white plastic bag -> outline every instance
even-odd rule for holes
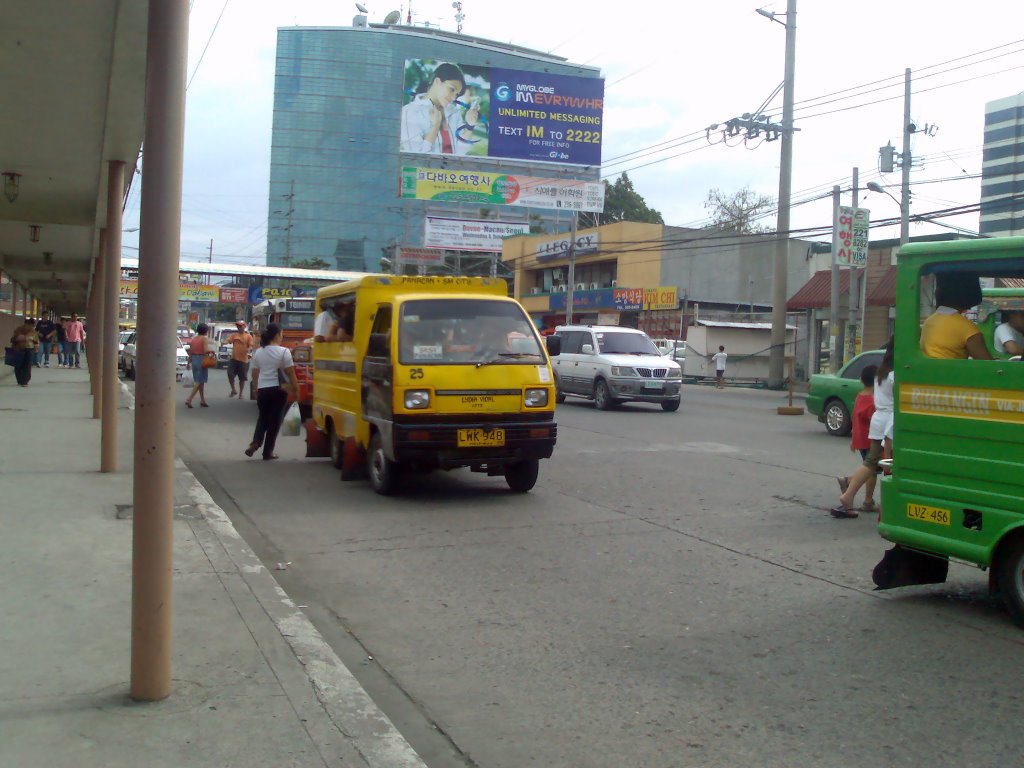
[[[182,374],[181,382],[183,387],[191,389],[194,385],[194,377],[191,368],[187,368]]]
[[[301,416],[299,407],[297,403],[293,403],[287,411],[284,417],[280,433],[285,436],[299,436],[301,431]]]

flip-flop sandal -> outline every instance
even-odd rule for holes
[[[859,517],[858,511],[846,508],[841,505],[838,505],[830,510],[831,516],[838,519],[851,519]]]
[[[868,513],[877,512],[878,508],[877,503],[873,501],[861,503],[860,511]]]
[[[245,450],[244,452],[247,456],[251,457],[258,450],[260,446],[252,442]]]
[[[841,494],[845,494],[849,486],[849,477],[845,476],[843,477],[838,477],[836,478]]]

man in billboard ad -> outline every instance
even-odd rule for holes
[[[487,77],[488,68],[461,66],[452,63],[423,59],[406,60],[404,77],[405,95],[401,116],[400,151],[413,153],[487,156],[488,138],[484,115],[486,107],[481,96],[489,93],[490,86]]]
[[[409,153],[473,156],[592,166],[600,166],[603,129],[604,79],[485,67],[425,59],[409,59],[405,61],[403,103],[400,134],[400,151]]]

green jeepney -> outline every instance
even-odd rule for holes
[[[1009,359],[992,348],[992,333],[1002,311],[1020,307],[1021,289],[987,290],[976,319],[996,360],[925,358],[919,347],[921,323],[934,309],[934,276],[944,273],[990,286],[1024,279],[1024,237],[906,245],[898,256],[895,338],[895,409],[892,474],[882,479],[880,536],[898,545],[875,567],[874,580],[879,589],[945,581],[950,560],[990,570],[990,589],[1003,598],[1014,620],[1024,627],[1024,362]]]

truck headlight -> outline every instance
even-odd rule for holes
[[[635,369],[631,367],[617,367],[613,366],[611,369],[611,375],[615,377],[634,377],[638,376]]]
[[[426,390],[406,390],[404,397],[404,404],[406,409],[411,410],[428,408],[430,405],[430,392]]]
[[[545,407],[548,403],[548,389],[526,389],[524,397],[524,403],[526,407]]]
[[[682,372],[681,368],[677,367],[675,368],[669,368],[667,372],[667,378],[672,379],[682,379]]]

